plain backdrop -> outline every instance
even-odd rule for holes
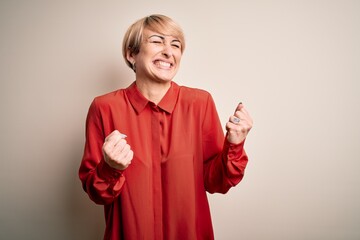
[[[127,27],[137,19],[153,13],[169,15],[182,26],[186,35],[187,45],[180,70],[175,80],[178,84],[205,89],[210,92],[215,100],[221,121],[224,126],[239,101],[243,102],[254,119],[254,127],[247,139],[246,147],[250,160],[244,180],[226,195],[216,194],[209,196],[216,238],[222,240],[249,240],[360,239],[360,126],[360,0],[267,0],[199,1],[190,0],[174,1],[145,0],[133,1],[52,1],[0,0],[0,155],[0,239],[85,239],[94,240],[102,238],[104,229],[103,207],[93,203],[83,191],[77,173],[83,152],[85,119],[89,105],[94,97],[129,85],[134,79],[134,74],[124,63],[121,53],[121,42]]]

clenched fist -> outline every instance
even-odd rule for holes
[[[251,117],[246,109],[242,103],[240,103],[237,107],[233,116],[230,117],[228,122],[226,124],[227,135],[227,139],[230,143],[237,144],[241,143],[246,137],[248,133],[251,129],[253,125],[253,121]]]
[[[130,147],[130,145],[126,142],[125,138],[126,136],[122,134],[117,130],[115,130],[106,137],[102,148],[104,156],[105,162],[110,166],[114,168],[119,170],[123,170],[125,169],[130,165],[133,158],[133,152]]]

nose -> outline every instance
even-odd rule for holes
[[[164,44],[163,51],[162,49],[162,54],[164,57],[169,58],[173,55],[172,48],[170,44]]]

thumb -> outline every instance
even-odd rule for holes
[[[244,107],[242,102],[240,102],[237,106],[235,112],[236,114],[236,111],[239,111]]]

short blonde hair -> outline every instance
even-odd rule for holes
[[[133,69],[132,63],[128,61],[127,56],[127,51],[129,50],[131,54],[135,55],[139,53],[141,44],[143,41],[143,33],[144,29],[146,29],[160,33],[166,35],[170,35],[178,38],[181,43],[181,52],[183,53],[185,46],[185,39],[183,31],[179,25],[170,18],[164,15],[154,14],[140,19],[131,25],[128,29],[124,36],[123,42],[122,49],[123,56],[127,65]]]

